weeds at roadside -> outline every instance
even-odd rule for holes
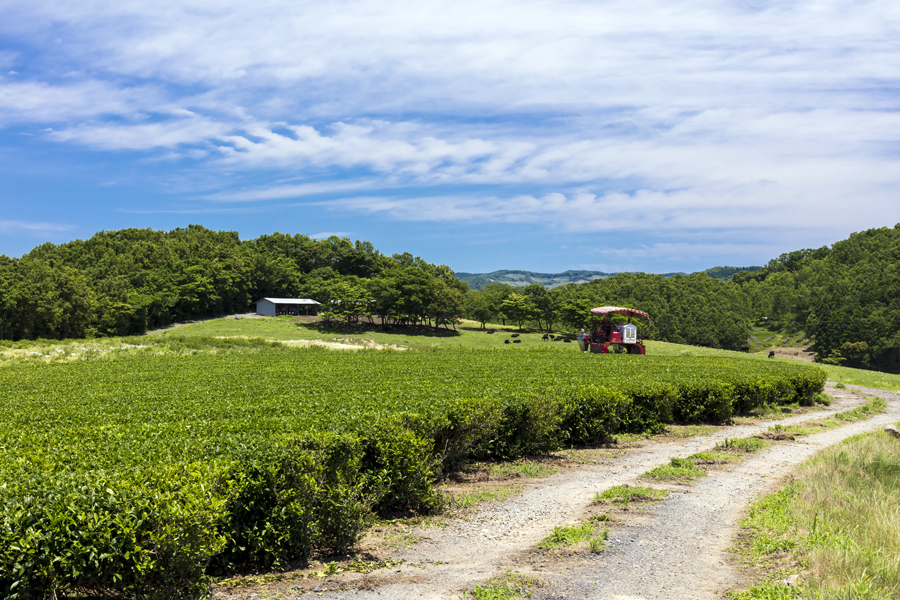
[[[629,501],[634,500],[657,500],[661,499],[667,495],[668,491],[644,486],[636,486],[621,485],[614,486],[603,492],[595,495],[593,502],[597,503],[605,501],[609,501],[613,502],[625,500]]]
[[[405,531],[395,534],[388,534],[383,537],[382,546],[390,548],[408,548],[425,538],[423,538],[414,534],[410,531]]]
[[[606,532],[603,537],[595,537],[588,540],[588,548],[591,553],[596,554],[602,552],[605,547],[605,543],[608,538],[608,532]]]
[[[651,438],[651,434],[641,433],[621,433],[611,436],[610,443],[614,444],[618,446],[627,448],[638,444]]]
[[[787,404],[788,405],[771,403],[761,405],[751,410],[749,414],[758,418],[769,419],[775,419],[780,418],[784,415],[794,413],[802,410],[801,406],[797,403]]]
[[[531,596],[529,589],[539,584],[539,579],[512,571],[507,572],[493,579],[487,583],[475,586],[470,592],[464,592],[462,598],[466,599],[471,598],[478,600],[509,600]]]
[[[521,492],[524,486],[519,485],[508,485],[506,486],[499,486],[472,492],[465,492],[456,494],[452,493],[448,493],[448,506],[451,511],[467,510],[473,508],[479,504],[486,502],[501,502]]]
[[[814,401],[816,404],[820,404],[824,406],[830,406],[832,403],[832,398],[826,394],[819,392],[821,393],[816,393],[814,397]]]
[[[282,573],[274,573],[261,575],[241,576],[219,579],[215,585],[222,587],[238,588],[258,586],[288,581],[323,578],[344,573],[350,573],[367,574],[379,569],[392,568],[403,564],[405,560],[363,560],[359,558],[354,558],[344,563],[335,562],[321,563],[321,569],[311,565],[307,572],[301,571]]]
[[[575,546],[583,542],[587,543],[589,552],[594,553],[601,552],[608,538],[609,528],[601,527],[599,523],[608,521],[609,517],[605,515],[590,518],[578,525],[568,526],[558,526],[538,544],[538,548],[546,550],[556,550]]]
[[[712,425],[683,425],[679,426],[675,425],[668,425],[666,431],[661,435],[681,438],[685,438],[699,436],[706,436],[711,434],[720,428]]]
[[[851,422],[863,420],[880,413],[884,411],[887,407],[886,401],[880,398],[874,398],[873,400],[863,405],[851,410],[836,414],[833,417],[838,420]]]
[[[742,461],[743,457],[739,454],[732,452],[718,452],[713,451],[709,452],[704,452],[696,453],[688,457],[688,460],[692,460],[695,465],[713,465],[734,463]]]
[[[490,466],[490,476],[513,477],[543,478],[551,476],[557,473],[560,469],[539,463],[527,461],[513,463],[497,464]]]
[[[751,437],[749,438],[727,438],[721,443],[717,442],[715,448],[717,451],[726,452],[741,452],[750,453],[755,452],[764,448],[768,445],[763,439]]]
[[[874,398],[869,402],[851,410],[835,414],[827,418],[808,421],[795,425],[786,426],[777,424],[769,428],[764,436],[775,440],[793,439],[797,436],[809,435],[842,426],[848,422],[858,422],[869,418],[884,411],[888,405],[882,398]]]
[[[642,477],[654,479],[662,481],[668,480],[677,481],[690,481],[707,476],[705,472],[697,467],[694,461],[690,458],[680,458],[674,457],[670,459],[670,464],[657,467],[643,474]]]
[[[895,598],[900,585],[900,533],[896,526],[900,499],[900,443],[884,432],[873,432],[853,436],[813,457],[798,469],[792,481],[780,490],[750,505],[746,516],[740,523],[743,530],[733,550],[741,556],[757,584],[749,589],[729,592],[728,596],[735,600],[789,599],[804,596],[826,600]],[[789,576],[794,580],[789,587],[783,580]]]

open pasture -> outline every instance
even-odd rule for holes
[[[201,592],[209,574],[282,567],[315,553],[339,550],[351,546],[373,512],[399,510],[433,511],[443,501],[431,486],[442,472],[456,468],[468,459],[512,458],[572,445],[597,443],[614,432],[654,430],[669,422],[724,421],[763,402],[809,403],[825,382],[823,371],[803,364],[689,356],[594,356],[556,350],[399,352],[381,351],[337,352],[312,348],[262,347],[255,351],[186,355],[133,352],[102,360],[7,364],[0,371],[0,587],[4,596],[26,598],[65,593],[115,590],[133,596],[187,597]]]

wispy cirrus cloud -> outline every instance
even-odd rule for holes
[[[25,221],[21,220],[8,220],[0,219],[0,232],[7,234],[18,234],[22,233],[39,234],[59,233],[68,231],[74,229],[75,225],[57,223]]]
[[[833,190],[802,190],[808,194],[801,198],[797,189],[764,181],[751,185],[719,188],[703,192],[692,189],[667,192],[640,190],[630,193],[610,192],[600,195],[588,192],[550,193],[540,196],[525,194],[505,197],[478,195],[467,196],[353,197],[317,202],[319,206],[342,213],[380,214],[397,221],[418,222],[536,224],[558,231],[584,234],[651,231],[656,235],[695,235],[699,232],[719,232],[713,235],[755,236],[762,232],[784,229],[778,224],[791,222],[793,230],[834,230],[838,227],[867,228],[884,217],[880,209],[894,200],[894,190],[885,190],[878,196],[859,198],[851,187],[840,192]],[[827,191],[844,199],[839,209],[822,210],[820,197]]]
[[[547,229],[644,232],[816,228],[838,231],[900,221],[898,143],[900,128],[900,5],[889,0],[859,2],[665,2],[661,0],[564,1],[464,0],[411,6],[398,0],[313,3],[191,0],[154,2],[35,0],[0,4],[0,35],[10,49],[0,53],[0,67],[19,74],[0,76],[0,127],[32,127],[41,142],[106,154],[131,155],[153,167],[155,180],[197,178],[205,192],[184,194],[183,201],[276,203],[291,198],[326,195],[330,209],[404,223],[417,217],[440,223],[530,223]]]
[[[277,185],[245,191],[222,192],[201,196],[199,199],[220,202],[252,202],[292,198],[338,192],[345,192],[349,190],[370,189],[374,187],[379,187],[379,183],[372,180],[360,180],[356,181],[345,181],[314,183],[286,184]]]
[[[63,82],[25,81],[10,80],[10,76],[0,77],[0,126],[15,123],[53,124],[62,123],[67,124],[103,116],[128,115],[132,117],[161,98],[152,86],[140,88],[122,88],[111,83],[89,79]]]
[[[353,235],[353,232],[337,231],[331,232],[320,232],[312,234],[309,234],[309,237],[315,239],[326,239],[333,236],[341,237],[345,237]]]
[[[141,150],[173,148],[186,145],[203,144],[210,140],[230,133],[232,126],[186,111],[179,111],[178,116],[161,121],[123,124],[115,123],[86,123],[51,132],[49,136],[56,141],[65,142],[74,142],[102,150]]]

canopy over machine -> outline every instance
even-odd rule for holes
[[[650,324],[650,317],[648,313],[633,308],[623,307],[604,306],[591,309],[590,314],[603,319],[590,331],[581,330],[577,336],[582,352],[601,353],[612,353],[645,354],[646,349],[643,343],[643,327],[639,327],[632,323],[632,319],[641,319]],[[610,318],[613,314],[627,318],[627,323],[621,324],[612,324]]]

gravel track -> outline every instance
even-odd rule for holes
[[[888,411],[869,420],[841,427],[791,443],[776,444],[733,467],[715,471],[692,486],[667,486],[674,490],[665,501],[649,507],[635,523],[616,526],[610,532],[610,546],[600,554],[579,556],[574,559],[523,564],[523,558],[554,526],[579,522],[595,493],[618,484],[635,484],[640,474],[677,456],[684,457],[710,448],[727,438],[746,437],[765,431],[776,422],[729,427],[708,436],[699,436],[675,442],[651,443],[620,458],[610,458],[538,481],[508,501],[484,505],[466,519],[453,520],[447,528],[417,530],[425,539],[400,554],[406,562],[391,573],[372,573],[377,576],[390,575],[406,582],[386,585],[373,590],[321,591],[313,594],[324,599],[432,599],[462,596],[462,591],[510,568],[539,577],[546,585],[533,591],[533,598],[556,599],[594,598],[616,600],[714,598],[740,581],[727,559],[726,550],[731,545],[740,513],[750,500],[775,488],[781,478],[818,451],[856,433],[881,428],[900,419],[900,396],[892,393],[848,386],[888,401]],[[864,400],[858,395],[829,387],[828,391],[836,400],[829,409],[776,421],[786,425],[824,417],[860,405]]]

